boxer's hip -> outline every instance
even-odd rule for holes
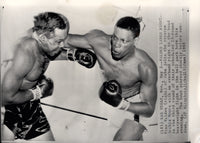
[[[17,138],[22,139],[30,139],[38,136],[50,130],[50,127],[45,115],[43,111],[42,110],[40,103],[40,100],[36,100],[38,101],[29,102],[23,103],[25,104],[13,105],[6,105],[5,107],[5,111],[4,124],[14,133],[16,140]]]

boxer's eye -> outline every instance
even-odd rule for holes
[[[56,43],[60,44],[62,41],[56,41]]]
[[[123,44],[125,44],[129,42],[127,41],[123,39],[121,40]]]
[[[117,38],[114,34],[111,38],[114,40],[117,40]]]

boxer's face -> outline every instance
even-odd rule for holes
[[[48,56],[52,57],[58,54],[59,53],[60,53],[62,47],[64,47],[64,41],[67,37],[68,33],[68,29],[67,28],[63,29],[59,29],[57,28],[50,34],[49,38],[46,38],[45,43],[46,47],[45,45],[44,50]]]
[[[115,26],[113,36],[112,34],[111,47],[111,53],[114,60],[119,60],[126,56],[131,50],[132,52],[132,50],[134,46],[134,37],[133,33],[129,30],[128,30],[121,28]]]

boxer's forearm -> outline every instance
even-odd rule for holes
[[[151,105],[145,102],[134,102],[136,103],[131,103],[128,109],[126,110],[128,111],[138,115],[141,115],[145,117],[151,117],[153,115],[154,111],[154,110]]]
[[[61,52],[54,60],[68,60],[67,55],[67,49],[65,49],[63,48]]]
[[[59,57],[55,58],[58,60],[58,59],[63,60],[75,61],[79,63],[81,65],[87,68],[91,68],[95,65],[97,58],[95,54],[91,51],[86,49],[78,48],[65,48],[67,49],[62,49],[61,53],[60,53]]]

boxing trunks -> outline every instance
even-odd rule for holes
[[[34,101],[30,101],[22,104],[14,105],[6,105],[5,108],[5,112],[4,123],[13,133],[15,137],[15,139],[24,139],[26,140],[34,138],[47,132],[50,130],[50,126],[45,115],[42,110],[40,103],[40,100],[36,100]]]

